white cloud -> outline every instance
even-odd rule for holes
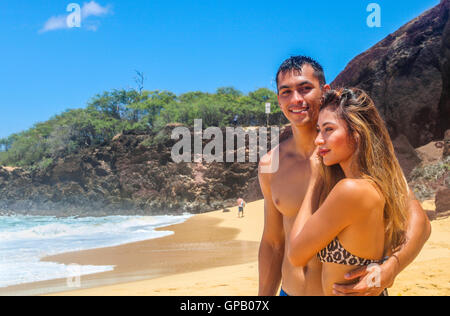
[[[82,18],[86,18],[90,16],[100,16],[105,15],[111,12],[111,11],[110,5],[103,7],[94,1],[90,1],[92,2],[84,3],[82,9],[81,7],[81,12]]]
[[[83,20],[91,16],[98,17],[113,13],[110,5],[102,6],[96,2],[92,0],[92,1],[83,3],[83,5],[81,8],[81,23],[83,26]],[[43,27],[38,33],[43,33],[60,29],[68,29],[67,20],[67,16],[71,13],[67,13],[67,15],[62,15],[50,17],[45,23]],[[91,31],[97,31],[98,27],[98,24],[93,25],[89,24],[84,29]]]
[[[47,20],[43,27],[40,31],[41,33],[44,32],[52,31],[54,30],[67,28],[66,16],[54,16]]]

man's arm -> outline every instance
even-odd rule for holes
[[[409,211],[409,217],[408,228],[406,234],[406,241],[399,251],[393,254],[385,263],[392,271],[393,276],[389,283],[389,288],[394,283],[395,277],[409,265],[418,255],[431,234],[431,224],[419,201],[418,201],[415,196],[410,189],[408,209]]]
[[[272,196],[270,186],[271,174],[261,172],[261,164],[258,175],[261,189],[264,197],[264,227],[262,239],[260,244],[258,261],[259,273],[259,290],[258,295],[263,296],[271,296],[275,295],[280,285],[282,277],[281,271],[284,254],[285,239],[283,225],[283,219],[281,214],[276,208],[272,200]]]
[[[409,189],[409,201],[408,205],[409,215],[409,220],[406,235],[406,241],[400,249],[381,265],[381,288],[368,288],[367,285],[372,283],[364,278],[369,275],[365,268],[358,269],[346,275],[346,279],[351,280],[361,277],[360,281],[356,284],[350,285],[335,285],[336,295],[380,295],[384,288],[388,288],[392,286],[398,274],[403,270],[417,257],[431,233],[431,226],[427,216],[413,192]]]

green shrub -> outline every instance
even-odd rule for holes
[[[428,186],[424,184],[420,183],[421,184],[415,184],[413,187],[413,191],[416,196],[420,201],[424,201],[425,200],[430,199],[434,196],[435,192],[433,189]]]
[[[436,180],[440,178],[447,172],[450,170],[450,155],[444,160],[434,164],[426,166],[418,166],[411,172],[410,177],[412,181],[421,179],[428,180]]]
[[[49,166],[53,164],[53,159],[51,158],[44,158],[44,159],[40,161],[37,165],[37,168],[42,171],[47,169]]]

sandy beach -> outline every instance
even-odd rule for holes
[[[231,208],[227,211],[219,210],[194,216],[183,223],[162,228],[157,230],[174,231],[170,236],[113,247],[68,253],[43,258],[42,260],[66,264],[93,265],[115,265],[114,271],[82,276],[80,281],[81,287],[75,291],[67,286],[67,279],[62,279],[17,285],[0,289],[0,295],[36,295],[62,292],[63,294],[90,295],[138,295],[257,295],[257,257],[263,224],[263,201],[251,202],[245,209],[245,217],[237,218],[237,207]],[[240,282],[230,282],[232,277],[240,276],[247,282],[254,278],[253,291],[249,292],[245,284],[242,288]],[[144,286],[139,290],[132,282],[143,282]],[[224,291],[224,284],[235,284],[236,286]],[[112,286],[111,292],[105,292],[103,286]],[[155,280],[151,289],[146,282],[151,280]],[[235,273],[225,273],[220,269],[231,270]],[[129,286],[123,283],[129,283],[134,290],[130,290]],[[211,282],[218,285],[215,290]]]
[[[68,264],[95,265],[116,265],[114,271],[82,276],[80,282],[81,288],[68,288],[66,280],[53,280],[10,287],[0,290],[0,295],[11,294],[21,294],[34,295],[39,294],[62,295],[130,295],[231,296],[242,296],[257,295],[258,281],[258,271],[257,254],[264,221],[263,200],[247,204],[244,218],[237,218],[237,207],[231,208],[226,212],[220,210],[194,216],[181,224],[160,229],[174,231],[173,235],[161,238],[114,247],[63,254],[44,258],[44,260]],[[391,296],[424,295],[450,295],[450,218],[447,214],[432,221],[433,233],[423,250],[413,263],[399,275],[394,285],[389,291]],[[425,209],[432,210],[434,206],[431,200],[423,204]]]

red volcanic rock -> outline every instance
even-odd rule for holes
[[[171,150],[175,142],[170,138],[172,129],[181,125],[172,123],[155,135],[140,134],[136,132],[129,132],[117,135],[113,140],[99,147],[86,148],[77,153],[55,159],[54,163],[41,171],[28,172],[22,169],[0,168],[0,213],[16,213],[63,216],[79,215],[84,216],[126,215],[137,214],[179,214],[183,212],[197,213],[234,205],[237,196],[244,196],[247,202],[262,198],[257,181],[258,164],[254,162],[236,163],[204,163],[187,162],[176,163],[172,161]]]
[[[442,0],[440,4],[424,13],[408,23],[365,52],[355,57],[337,77],[332,84],[332,88],[343,87],[357,87],[365,90],[372,97],[387,125],[392,138],[395,139],[400,133],[405,135],[415,148],[426,144],[433,140],[442,139],[445,131],[450,127],[450,24],[449,20],[450,0]]]
[[[444,142],[442,141],[438,141],[434,142],[431,142],[424,146],[415,149],[419,157],[422,161],[423,164],[431,164],[435,163],[439,161],[443,158],[443,152]]]
[[[450,188],[447,187],[443,187],[437,191],[436,196],[436,202],[435,200],[436,206],[436,212],[438,213],[450,211]]]
[[[445,159],[445,157],[450,156],[450,129],[445,132],[445,134],[443,144],[444,149],[443,150],[443,159]]]
[[[401,134],[394,141],[393,139],[393,144],[397,158],[404,173],[407,178],[412,170],[418,165],[420,164],[421,160],[414,149],[409,142],[406,136]]]

